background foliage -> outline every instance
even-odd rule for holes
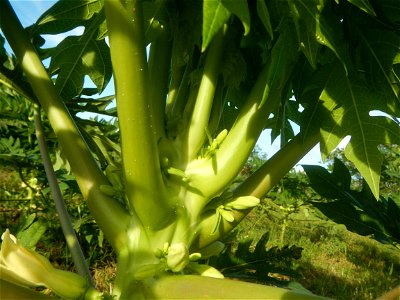
[[[226,275],[264,282],[273,279],[280,284],[288,278],[300,281],[306,269],[295,265],[302,248],[286,238],[294,228],[295,216],[309,222],[325,221],[322,231],[309,232],[307,247],[311,249],[328,235],[330,242],[346,232],[341,226],[333,225],[321,213],[355,231],[395,245],[399,240],[398,146],[378,148],[383,144],[400,143],[398,127],[399,105],[399,13],[399,3],[392,1],[279,1],[218,1],[171,2],[144,2],[144,45],[155,46],[163,32],[167,32],[169,39],[163,52],[170,56],[171,66],[165,73],[170,75],[170,88],[158,86],[159,97],[163,102],[179,86],[180,96],[160,122],[166,132],[166,138],[175,139],[188,124],[189,116],[181,117],[182,113],[190,113],[194,99],[203,76],[208,74],[206,51],[226,22],[234,29],[229,32],[223,58],[216,69],[221,69],[220,83],[212,97],[215,114],[210,115],[210,142],[200,146],[199,154],[206,154],[212,143],[212,138],[225,128],[231,129],[240,112],[245,107],[257,75],[267,82],[255,98],[262,98],[258,107],[269,107],[256,126],[272,128],[272,139],[280,136],[282,146],[295,136],[289,121],[297,123],[301,129],[300,136],[303,141],[316,132],[320,131],[322,152],[326,157],[347,134],[351,139],[343,154],[360,170],[361,176],[336,160],[331,172],[315,167],[304,167],[319,195],[310,189],[302,173],[292,172],[273,190],[258,211],[266,215],[275,213],[279,235],[274,242],[273,233],[265,234],[265,230],[255,232],[263,236],[251,236],[249,241],[235,240],[214,263],[225,271]],[[121,156],[118,122],[80,119],[77,112],[87,111],[115,116],[115,109],[108,109],[113,97],[98,97],[111,79],[110,53],[105,38],[107,31],[102,1],[86,1],[83,7],[80,2],[59,1],[32,26],[25,29],[42,59],[51,59],[48,71],[57,89],[100,167],[100,173],[112,164],[119,167]],[[59,234],[59,228],[54,226],[55,212],[50,200],[33,133],[30,104],[21,97],[34,98],[17,62],[1,47],[1,80],[6,87],[2,91],[0,157],[3,165],[2,174],[7,184],[1,190],[7,204],[2,210],[13,217],[4,219],[4,226],[14,227],[25,246],[39,249]],[[74,225],[90,259],[112,257],[100,231],[89,216],[73,177],[51,129],[47,123],[46,134],[63,193],[70,208]],[[77,26],[84,26],[83,35],[68,37],[58,45],[45,49],[42,35],[63,33]],[[234,183],[240,183],[262,165],[263,157],[256,151]],[[392,274],[398,275],[398,264],[389,259],[391,267],[383,273],[390,277],[383,289],[393,286]],[[84,88],[85,76],[95,85],[94,89]],[[150,74],[155,76],[160,73],[150,69],[155,57],[149,56]],[[337,255],[337,251],[327,246],[324,255]],[[267,249],[264,245],[271,241],[277,244]],[[380,191],[382,195],[379,203],[375,201]],[[151,84],[159,82],[151,76]],[[258,221],[250,226],[253,232]],[[378,109],[380,115],[370,115]],[[338,248],[346,247],[338,241]],[[303,284],[311,289],[313,284]],[[384,179],[380,185],[381,172]]]

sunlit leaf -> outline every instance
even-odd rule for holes
[[[343,68],[337,65],[333,70],[320,97],[323,107],[330,112],[331,121],[327,115],[321,116],[322,120],[322,135],[323,141],[321,145],[321,150],[326,156],[334,149],[345,136],[350,135],[351,139],[345,150],[345,154],[348,159],[353,162],[367,182],[376,198],[379,196],[379,179],[382,161],[382,155],[378,149],[378,144],[394,144],[400,142],[400,131],[398,125],[389,118],[382,116],[371,117],[368,113],[376,107],[378,102],[382,108],[388,99],[385,95],[380,94],[369,89],[362,81],[347,77]]]
[[[221,0],[212,0],[208,1],[203,1],[203,14],[202,37],[203,37],[202,44],[202,51],[204,52],[209,44],[212,40],[215,35],[221,30],[224,24],[228,19],[230,15],[229,11],[223,4]]]
[[[316,32],[316,24],[319,13],[318,8],[310,6],[306,7],[299,5],[298,1],[289,1],[291,8],[292,13],[291,15],[293,19],[295,25],[299,43],[299,47],[306,57],[313,68],[316,68],[317,56],[320,45],[317,39]],[[309,13],[313,13],[314,18],[305,18],[303,17]],[[316,9],[312,12],[310,12],[309,9]]]
[[[74,0],[59,0],[38,19],[32,32],[37,33],[55,34],[68,31],[80,25],[86,24],[84,21],[91,19],[93,15],[100,12],[103,6],[103,0],[84,0],[80,1]]]
[[[82,36],[70,36],[63,40],[53,51],[50,67],[50,72],[58,74],[56,82],[56,87],[64,99],[69,99],[80,94],[83,89],[84,77],[88,75],[97,88],[98,92],[101,93],[111,78],[112,71],[108,47],[105,40],[96,40],[98,24],[96,21],[102,22],[101,18],[92,22],[92,26],[88,27]]]
[[[237,16],[241,21],[243,25],[244,29],[244,35],[248,34],[250,30],[250,15],[247,0],[221,0],[222,4],[233,14]]]
[[[330,5],[324,0],[288,0],[291,6],[293,16],[296,26],[300,43],[300,47],[312,65],[315,65],[315,58],[317,47],[315,41],[331,49],[340,60],[347,70],[350,61],[346,46],[344,44],[344,40],[341,21],[333,13],[327,9],[324,9],[326,5]]]

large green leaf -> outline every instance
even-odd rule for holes
[[[96,86],[99,93],[103,91],[111,77],[111,66],[108,47],[104,40],[107,30],[105,23],[105,17],[103,9],[103,0],[62,0],[57,2],[39,18],[35,25],[30,28],[30,34],[36,38],[41,34],[61,34],[79,26],[84,26],[85,30],[83,36],[69,36],[54,48],[44,52],[46,56],[51,55],[50,73],[58,75],[56,81],[56,86],[60,93],[65,99],[69,99],[80,94],[83,90],[84,78],[87,74]]]
[[[67,102],[67,106],[72,114],[75,114],[83,111],[98,114],[106,115],[112,117],[117,117],[115,107],[110,109],[106,108],[116,99],[112,94],[111,96],[107,96],[99,98],[91,98],[87,97],[83,98],[78,97],[71,100]],[[86,95],[87,89],[82,93]],[[97,89],[95,89],[95,90],[97,94]]]
[[[245,32],[244,30],[244,35],[248,34],[250,30],[250,14],[248,5],[247,0],[221,0],[222,4],[233,14],[237,16],[241,21],[243,25]]]
[[[206,51],[205,50],[213,38],[222,28],[224,24],[228,19],[230,15],[229,11],[223,4],[221,0],[205,0],[203,3],[203,14],[202,37],[203,37],[202,44],[202,51]]]
[[[382,160],[382,155],[378,149],[378,144],[393,144],[400,143],[400,128],[392,119],[382,116],[369,116],[372,110],[379,109],[383,111],[386,106],[394,106],[393,102],[385,94],[381,94],[370,89],[360,80],[357,79],[355,74],[351,77],[347,77],[342,66],[337,64],[332,70],[320,97],[323,109],[330,113],[330,116],[326,114],[320,115],[322,126],[321,132],[322,136],[321,150],[324,155],[328,155],[339,143],[345,137],[350,135],[351,139],[345,150],[345,156],[352,161],[365,179],[369,185],[375,197],[378,198],[379,194],[379,183]]]
[[[317,6],[312,6],[304,7],[303,5],[299,5],[299,1],[289,1],[289,3],[292,13],[291,15],[293,19],[295,25],[299,43],[299,47],[306,57],[313,68],[316,68],[317,56],[320,45],[317,39],[316,32],[316,26],[317,18],[320,13],[318,10]],[[310,14],[314,15],[314,18],[306,18],[302,17],[306,14]],[[310,11],[311,8],[315,11]]]
[[[285,144],[295,136],[292,126],[289,121],[289,120],[299,123],[298,120],[300,118],[300,114],[298,110],[299,106],[298,102],[294,101],[289,101],[289,96],[283,97],[282,102],[278,109],[273,113],[274,116],[268,120],[266,128],[272,128],[271,135],[271,141],[274,141],[280,135],[281,146],[285,145]]]
[[[345,224],[348,229],[362,235],[369,235],[373,234],[376,239],[382,241],[399,241],[400,237],[400,207],[391,199],[381,198],[378,202],[374,197],[365,183],[361,191],[352,190],[350,186],[351,182],[351,176],[349,171],[344,164],[339,159],[335,159],[332,174],[322,167],[318,166],[304,165],[302,166],[310,180],[312,186],[320,195],[324,197],[323,201],[313,201],[312,204],[337,223]]]
[[[215,35],[220,31],[224,24],[228,19],[231,13],[237,16],[241,21],[243,25],[244,29],[244,34],[247,35],[250,30],[250,14],[247,2],[246,0],[204,0],[203,3],[203,13],[202,36],[203,37],[202,44],[202,51],[204,52],[207,47],[212,40]]]
[[[98,26],[104,21],[104,16],[100,14],[91,21],[82,36],[70,36],[63,40],[52,52],[52,58],[50,66],[50,72],[58,74],[56,82],[56,87],[64,99],[69,99],[78,95],[83,91],[84,78],[87,74],[96,86],[99,93],[103,91],[110,79],[112,74],[112,69],[110,59],[109,49],[104,39],[100,40],[97,39],[98,33]]]
[[[291,76],[291,73],[298,57],[295,38],[291,26],[282,26],[279,38],[278,39],[270,53],[270,56],[267,63],[270,64],[266,76],[266,84],[264,90],[263,97],[261,101],[260,106],[265,104],[268,101],[272,101],[267,105],[271,105],[273,111],[277,106],[280,100],[281,94],[287,83],[287,79]]]
[[[319,123],[314,121],[316,120],[316,116],[320,113],[321,108],[318,104],[320,95],[322,91],[326,81],[329,76],[329,72],[330,68],[321,67],[316,70],[313,69],[304,56],[301,61],[297,65],[293,73],[293,78],[292,85],[294,96],[300,105],[304,107],[304,111],[300,115],[299,123],[303,136],[308,136],[314,134],[315,130],[319,130]]]
[[[377,90],[392,89],[394,96],[399,97],[399,90],[398,92],[400,82],[393,69],[393,64],[400,64],[400,37],[392,31],[388,30],[371,30],[367,32],[362,32],[360,29],[357,33],[361,38],[362,46],[360,50],[361,54],[361,60],[366,72],[368,83]]]
[[[306,56],[312,66],[315,66],[318,48],[316,43],[318,43],[328,47],[333,51],[345,67],[346,69],[350,63],[348,52],[344,40],[341,20],[330,11],[324,7],[330,5],[330,1],[322,0],[287,0],[290,6],[292,15],[296,26],[299,40],[300,48]]]
[[[61,0],[58,1],[40,17],[33,28],[33,33],[48,34],[56,34],[68,31],[80,25],[83,25],[85,20],[91,19],[95,14],[100,12],[103,6],[103,0]]]

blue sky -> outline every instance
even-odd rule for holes
[[[36,21],[40,15],[55,3],[57,1],[51,0],[11,0],[10,2],[12,5],[20,20],[24,26],[30,25]]]
[[[10,0],[11,3],[23,26],[28,26],[35,22],[42,13],[56,2],[55,0]],[[267,157],[271,157],[275,152],[279,150],[279,138],[277,138],[271,146],[270,132],[269,130],[265,130],[260,137],[258,144],[261,148],[267,155]],[[315,146],[298,164],[321,164],[321,158],[320,153],[319,146]],[[49,40],[53,45],[61,41],[62,36],[51,36],[47,35],[45,38]],[[111,94],[113,88],[110,84],[108,90]],[[299,130],[296,125],[293,130],[297,131]],[[76,32],[76,35],[80,33],[79,28]],[[106,91],[107,95],[110,93]]]

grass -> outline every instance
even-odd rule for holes
[[[305,205],[296,212],[291,212],[282,207],[275,205],[272,201],[266,200],[262,206],[252,212],[236,231],[236,239],[253,238],[257,240],[263,232],[269,231],[270,237],[266,247],[270,248],[274,246],[295,245],[303,248],[302,257],[294,263],[293,267],[300,276],[290,279],[296,281],[309,290],[316,294],[337,299],[375,299],[400,284],[400,250],[391,245],[384,245],[370,238],[358,235],[346,230],[345,226],[337,224],[324,218],[310,207]]]

